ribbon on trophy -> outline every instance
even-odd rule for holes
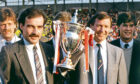
[[[60,24],[60,21],[57,21],[53,23],[56,24],[54,27],[56,28],[54,28],[55,29],[55,58],[54,59],[53,73],[55,73],[58,74],[57,70],[56,70],[56,66],[59,63],[59,59],[60,59],[60,25],[59,25]],[[57,24],[56,23],[57,23]]]
[[[89,46],[92,47],[93,47],[93,38],[94,32],[91,28],[87,27],[86,28],[84,31],[84,36],[85,34],[84,38],[85,37],[84,43],[85,49],[85,71],[88,72],[89,70],[89,52],[90,54],[89,50]]]
[[[85,62],[84,60],[85,64],[85,69],[87,73],[89,70],[89,54],[88,50],[89,52],[88,46],[89,42],[88,44],[88,31],[86,30],[84,30],[84,34],[85,40],[84,39],[85,52]]]

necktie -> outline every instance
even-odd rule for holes
[[[100,51],[101,46],[102,45],[98,44],[97,45],[99,49],[97,54],[97,58],[98,72],[98,76],[97,74],[98,80],[98,84],[104,84],[104,77],[103,66],[103,62],[101,54],[101,49]]]
[[[44,84],[43,75],[41,65],[39,59],[39,57],[37,53],[37,47],[35,45],[33,48],[34,56],[34,58],[36,70],[36,72],[37,84]]]
[[[9,42],[5,42],[5,45],[10,45],[12,43]]]
[[[129,44],[125,44],[124,47],[125,48],[127,49],[129,46]]]

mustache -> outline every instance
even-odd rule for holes
[[[36,34],[33,34],[29,35],[29,37],[38,37],[40,36]]]

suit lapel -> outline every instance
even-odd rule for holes
[[[107,84],[111,84],[109,82],[113,80],[111,80],[112,78],[111,79],[112,75],[111,77],[112,73],[113,75],[112,70],[113,69],[115,60],[113,56],[114,56],[114,52],[111,47],[109,43],[107,43]]]
[[[23,42],[23,40],[22,39],[19,43],[18,48],[19,48],[17,53],[16,51],[16,56],[23,71],[23,72],[25,75],[30,84],[35,84],[35,83],[32,70],[31,67],[29,59],[26,51],[25,46]]]
[[[89,63],[91,70],[92,74],[94,71],[94,60],[93,56],[94,58],[93,54],[94,55],[93,51],[93,47],[89,47],[89,53],[90,51],[89,56]]]
[[[40,47],[42,54],[45,66],[46,69],[48,67],[47,58],[45,57],[47,57],[45,52],[44,51],[43,47],[41,46],[43,46],[41,42],[40,45]],[[46,51],[47,53],[47,50]]]
[[[120,39],[117,39],[117,43],[115,44],[119,45],[117,46],[121,48],[120,41]]]
[[[47,84],[53,84],[53,76],[51,72],[52,71],[52,67],[51,66],[53,65],[49,64],[51,60],[51,59],[50,55],[51,57],[50,53],[52,52],[53,54],[53,51],[50,51],[48,47],[42,43],[40,41],[40,46],[43,58],[45,66],[46,76],[46,78]]]

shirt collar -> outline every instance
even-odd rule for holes
[[[99,44],[101,44],[101,48],[106,48],[106,40],[103,41]],[[93,41],[94,46],[98,46],[96,45],[97,43],[94,39]]]
[[[125,48],[124,47],[125,44],[129,44],[128,48],[131,48],[133,45],[134,40],[132,39],[130,42],[126,43],[120,39],[120,42],[121,48]]]
[[[10,43],[14,43],[18,37],[15,35],[14,36],[10,42]]]
[[[26,39],[25,40],[23,36],[23,40],[25,45],[27,49],[33,49],[34,45],[34,44],[29,43]],[[35,44],[38,50],[39,46],[39,42]]]
[[[15,35],[14,36],[11,41],[8,41],[8,42],[13,43],[15,42],[18,37]],[[0,36],[1,39],[4,43],[7,42],[0,34]]]

